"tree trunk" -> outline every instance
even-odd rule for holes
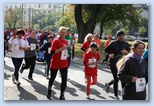
[[[96,20],[100,10],[99,7],[96,15],[95,13],[95,16],[91,17],[86,23],[83,22],[82,13],[82,4],[76,4],[74,11],[75,11],[74,14],[75,16],[75,20],[77,25],[79,38],[78,39],[78,43],[83,43],[84,41],[85,36],[89,33],[93,33],[96,23]]]
[[[103,24],[101,24],[100,27],[100,34],[99,38],[102,39],[102,33],[104,32],[103,28]]]

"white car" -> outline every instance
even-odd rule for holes
[[[133,41],[137,39],[135,36],[125,35],[124,38],[126,41]]]

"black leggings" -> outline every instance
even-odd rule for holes
[[[111,70],[114,80],[111,80],[108,84],[110,85],[115,84],[113,85],[114,91],[114,95],[117,96],[118,96],[118,82],[119,80],[117,76],[117,68],[115,64],[116,63],[110,63],[110,66]]]
[[[61,70],[60,68],[61,78],[62,79],[61,86],[61,95],[60,93],[61,97],[63,95],[64,97],[64,92],[66,88],[67,84],[67,73],[68,69],[67,71],[68,68],[62,68]],[[48,86],[48,90],[52,90],[52,86],[56,77],[58,70],[59,69],[50,69],[50,71],[51,77],[50,77]]]
[[[12,57],[12,61],[15,68],[14,76],[15,76],[16,81],[19,81],[19,73],[18,72],[22,63],[23,59],[24,58],[16,58]]]
[[[27,69],[30,68],[29,74],[28,77],[31,78],[32,78],[32,74],[33,74],[36,61],[36,56],[32,56],[34,57],[24,58],[25,60],[25,66],[24,64],[23,69]]]

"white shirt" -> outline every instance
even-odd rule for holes
[[[30,46],[29,45],[27,40],[23,38],[19,39],[16,37],[17,38],[11,37],[8,42],[10,43],[12,52],[11,53],[11,57],[17,58],[21,58],[25,57],[25,53],[24,50],[19,49],[19,46],[26,47]]]

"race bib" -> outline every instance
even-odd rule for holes
[[[145,90],[146,83],[145,78],[138,78],[136,81],[136,92],[141,92]]]
[[[94,59],[89,59],[89,61],[87,62],[91,63],[96,62],[96,61],[95,57]],[[89,65],[89,67],[93,68],[97,66],[95,65]]]
[[[61,56],[61,60],[67,60],[67,57],[68,53],[67,49],[66,49],[62,51]]]
[[[45,40],[44,39],[43,44],[47,43],[47,40]]]
[[[51,48],[49,46],[48,50],[48,54],[51,54]]]
[[[31,46],[30,50],[35,50],[36,48],[36,44],[30,44],[30,48]]]

